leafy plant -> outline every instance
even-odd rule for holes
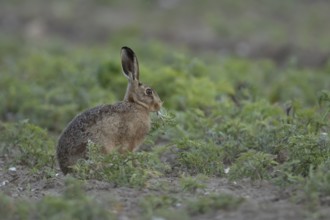
[[[251,150],[241,154],[240,156],[235,162],[231,168],[230,173],[230,178],[234,179],[247,177],[252,179],[253,180],[269,179],[271,177],[270,174],[269,170],[273,168],[273,167],[277,165],[277,163],[274,156],[266,153],[260,152],[256,152],[255,150]]]
[[[238,207],[244,200],[243,198],[236,197],[232,195],[226,194],[221,194],[217,195],[209,195],[201,197],[189,202],[187,205],[187,208],[191,216],[192,215],[203,214],[221,209],[222,210],[232,210]]]
[[[111,182],[121,186],[123,185],[135,187],[142,187],[151,176],[157,176],[161,175],[160,171],[165,168],[160,162],[158,158],[151,154],[144,152],[128,152],[124,154],[114,151],[107,155],[101,154],[101,147],[91,142],[88,145],[88,160],[79,160],[77,164],[73,166],[74,172],[76,177],[83,179],[96,179]]]
[[[311,168],[307,177],[305,185],[303,186],[304,190],[304,196],[303,198],[306,203],[312,208],[314,208],[320,205],[325,205],[325,206],[329,205],[329,203],[328,199],[330,195],[330,171],[329,173],[330,165],[330,159],[328,159],[324,162],[315,170]]]
[[[293,172],[305,176],[308,174],[310,167],[317,167],[328,158],[329,158],[330,154],[329,140],[324,142],[319,139],[321,138],[311,134],[307,135],[299,135],[289,138],[289,155],[291,159],[299,161],[299,163],[294,166]]]
[[[182,178],[181,176],[180,182],[181,188],[184,190],[182,191],[195,192],[199,189],[204,189],[206,187],[202,180],[204,178],[200,176],[193,177],[191,176],[183,176]]]
[[[180,166],[181,170],[185,171],[191,175],[195,175],[200,173],[202,174],[209,175],[222,176],[223,172],[222,154],[222,149],[218,146],[212,143],[199,141],[195,141],[185,139],[178,141],[177,146],[179,151],[177,160],[178,164],[176,165]]]
[[[37,126],[32,124],[26,120],[21,122],[13,123],[4,123],[0,124],[0,150],[1,154],[5,156],[8,160],[8,164],[15,165],[20,164],[18,165],[28,166],[31,170],[35,169],[38,170],[47,167],[51,170],[54,166],[55,161],[54,154],[54,141],[49,136],[45,130]]]
[[[108,207],[105,207],[86,195],[80,182],[69,178],[66,182],[66,188],[64,194],[61,196],[45,196],[40,201],[32,202],[25,200],[14,200],[5,195],[0,194],[0,210],[3,218],[8,219],[53,219],[115,219],[113,214]]]
[[[149,216],[150,217],[158,211],[163,209],[167,209],[171,207],[174,207],[179,201],[178,199],[172,196],[168,195],[149,195],[144,197],[140,200],[139,204],[145,214],[145,216]]]

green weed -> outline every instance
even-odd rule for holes
[[[88,145],[88,160],[79,160],[77,164],[73,168],[76,177],[83,179],[96,179],[111,182],[121,186],[142,187],[151,176],[160,176],[162,170],[166,168],[160,163],[159,159],[152,154],[144,152],[129,152],[122,154],[115,151],[107,155],[103,155],[99,146],[90,142]]]
[[[201,174],[219,176],[223,175],[224,167],[222,161],[222,149],[218,146],[213,144],[213,143],[201,141],[194,141],[186,139],[177,142],[178,153],[177,164],[183,172],[187,172],[191,175]]]
[[[179,200],[176,198],[172,196],[168,195],[149,195],[144,197],[140,200],[139,204],[145,216],[151,217],[152,216],[158,212],[160,210],[167,210],[172,207],[175,207],[178,202],[179,204]]]
[[[176,120],[175,113],[173,112],[169,112],[164,108],[163,107],[160,111],[151,115],[151,129],[145,141],[144,140],[144,144],[152,146],[152,147],[155,146],[155,143],[158,139],[163,137],[168,138],[166,135],[168,133],[168,129],[172,127],[176,126],[177,122]]]
[[[188,213],[185,209],[170,209],[163,208],[165,209],[160,209],[155,211],[155,212],[150,219],[155,219],[159,218],[163,219],[178,220],[187,220],[191,219],[191,218]]]
[[[306,181],[305,185],[303,186],[304,190],[304,196],[303,198],[307,204],[310,208],[314,208],[320,205],[324,205],[327,206],[329,205],[330,187],[330,171],[329,173],[330,165],[330,159],[328,159],[324,162],[315,170],[311,168],[307,178]]]
[[[300,162],[294,166],[293,172],[305,176],[308,174],[310,167],[317,167],[325,161],[330,155],[330,141],[323,141],[319,139],[321,138],[311,134],[307,135],[301,135],[295,136],[289,139],[289,156],[291,160],[296,160]]]
[[[45,130],[35,125],[30,123],[26,120],[27,121],[23,121],[15,123],[1,123],[0,126],[1,133],[0,134],[0,149],[1,155],[4,155],[8,161],[8,164],[13,165],[21,165],[29,167],[32,170],[39,170],[45,168],[53,169],[55,164],[54,149],[54,141],[49,136]]]
[[[137,53],[140,61],[141,81],[151,86],[157,91],[164,103],[160,116],[152,115],[152,129],[145,143],[150,148],[148,152],[103,155],[97,146],[89,143],[89,159],[79,161],[74,168],[76,177],[80,179],[95,179],[112,182],[119,186],[142,187],[147,185],[150,178],[164,175],[177,176],[183,175],[180,182],[182,190],[186,193],[192,193],[204,187],[203,181],[192,179],[197,175],[215,176],[234,179],[247,178],[254,180],[267,179],[283,187],[295,185],[304,189],[304,199],[310,201],[315,206],[327,204],[328,188],[329,183],[327,170],[330,153],[329,143],[330,119],[329,67],[314,69],[299,68],[293,64],[279,68],[273,62],[264,60],[254,61],[243,59],[215,56],[194,58],[189,54],[174,50],[158,42],[137,44]],[[5,157],[5,166],[19,164],[27,167],[33,171],[43,171],[51,176],[54,169],[54,139],[71,119],[82,110],[103,103],[115,103],[123,98],[127,83],[121,72],[119,52],[121,46],[117,38],[107,49],[99,47],[74,47],[61,43],[50,43],[45,46],[28,45],[4,42],[0,40],[0,64],[1,68],[0,81],[0,115],[1,119],[0,128],[0,147],[1,159]],[[205,213],[215,209],[229,207],[237,201],[230,196],[206,196],[190,203],[187,210],[182,211],[186,215],[197,213]],[[145,210],[151,216],[156,208],[158,216],[164,216],[167,210],[173,208],[178,199],[165,197],[146,198]],[[26,215],[33,206],[17,203],[17,209],[10,206],[16,203],[7,198],[3,198],[8,216]],[[39,204],[41,210],[49,209],[48,204],[53,204],[53,215],[63,205],[62,201],[52,197],[45,199],[45,207]],[[230,168],[229,173],[224,175],[224,167]],[[220,30],[229,31],[220,24]],[[23,121],[16,123],[8,123],[8,121]],[[174,218],[181,210],[173,213]],[[66,205],[79,204],[76,201]],[[158,143],[164,145],[153,148]],[[80,204],[83,208],[87,204]],[[80,217],[78,213],[71,213]],[[126,32],[135,32],[130,29]]]
[[[192,201],[188,202],[187,207],[187,208],[189,212],[192,216],[199,214],[203,214],[221,209],[222,210],[232,210],[238,207],[244,200],[245,199],[226,194],[221,194],[219,195],[209,195],[198,198]]]
[[[34,202],[23,200],[14,200],[5,195],[0,194],[0,211],[3,219],[52,219],[56,220],[63,219],[115,219],[109,208],[96,202],[88,196],[86,196],[81,184],[78,180],[68,179],[66,183],[66,188],[64,194],[58,197],[52,196],[45,196],[40,201]]]
[[[203,189],[207,186],[203,183],[204,176],[194,176],[196,177],[188,176],[183,176],[182,178],[181,176],[180,182],[181,188],[184,190],[182,191],[195,192],[199,189]]]
[[[247,177],[252,179],[253,180],[269,179],[271,177],[270,172],[270,171],[273,167],[277,165],[277,162],[273,159],[275,159],[274,155],[269,154],[261,152],[256,152],[255,150],[251,150],[241,154],[239,158],[235,161],[234,165],[231,168],[229,177],[232,179],[235,179]]]

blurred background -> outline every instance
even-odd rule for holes
[[[1,0],[0,15],[0,38],[16,38],[27,43],[40,43],[52,40],[66,41],[72,44],[118,44],[127,45],[142,41],[146,43],[155,41],[165,43],[174,48],[185,48],[197,55],[201,53],[214,52],[221,55],[254,58],[269,58],[281,65],[291,61],[303,66],[316,67],[325,66],[329,58],[330,44],[330,2],[326,0],[233,0],[138,0],[134,1],[124,0],[74,0],[70,1],[62,0],[35,0],[23,1],[17,0],[5,1]]]

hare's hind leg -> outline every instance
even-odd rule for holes
[[[77,145],[74,147],[60,146],[58,147],[57,156],[60,168],[64,174],[66,174],[70,172],[72,172],[72,166],[77,163],[78,160],[81,159],[88,159],[87,156],[87,143],[82,143],[78,145]]]

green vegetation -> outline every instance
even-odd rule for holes
[[[49,175],[51,171],[54,174],[55,157],[54,152],[54,139],[49,136],[46,131],[39,127],[30,123],[26,120],[15,123],[0,123],[0,141],[0,151],[1,155],[4,155],[4,158],[7,162],[6,166],[20,165],[29,167],[33,171],[44,171]]]
[[[254,180],[269,180],[281,186],[287,186],[294,183],[306,191],[306,202],[311,201],[315,204],[322,204],[322,197],[329,195],[327,187],[329,181],[322,171],[326,165],[330,155],[329,120],[330,102],[328,74],[326,70],[302,70],[292,67],[278,69],[269,61],[250,62],[245,60],[226,59],[213,63],[181,54],[178,61],[176,55],[163,48],[157,54],[160,59],[149,61],[148,57],[154,55],[152,50],[141,54],[150,54],[141,57],[142,80],[153,86],[165,102],[165,108],[160,116],[153,115],[153,130],[145,143],[151,147],[147,152],[130,153],[125,155],[115,153],[105,156],[99,153],[97,146],[90,144],[89,161],[82,160],[75,167],[75,176],[81,179],[95,179],[114,183],[119,186],[146,187],[150,178],[163,177],[170,175],[196,175],[201,174],[211,177],[227,177],[232,180],[247,178]],[[20,55],[8,54],[2,58],[1,91],[1,113],[3,121],[17,121],[19,122],[1,122],[1,154],[6,156],[6,166],[19,165],[28,166],[32,172],[43,172],[50,176],[54,176],[54,152],[56,137],[64,126],[77,112],[100,103],[110,103],[121,99],[125,90],[126,82],[120,71],[118,57],[109,59],[108,54],[114,57],[117,53],[111,50],[107,52],[101,49],[73,49],[69,51],[64,49],[36,49],[25,46]],[[181,182],[183,190],[193,192],[204,185],[186,177]],[[192,205],[194,212],[204,212],[202,205]],[[201,71],[191,72],[185,65],[199,65],[195,68]],[[175,158],[171,160],[162,160],[163,157]],[[226,167],[230,168],[228,175],[224,171]],[[170,57],[171,63],[163,64]],[[27,117],[28,121],[18,121]],[[160,146],[154,147],[162,139]],[[137,53],[143,50],[138,47]]]
[[[155,155],[144,152],[140,152],[134,153],[130,152],[126,154],[121,154],[117,152],[107,155],[102,155],[100,150],[101,148],[96,145],[92,143],[88,143],[88,154],[89,160],[79,160],[77,164],[73,167],[75,172],[74,175],[82,179],[95,179],[102,180],[114,183],[120,186],[142,187],[150,177],[154,176],[155,177],[161,175],[161,171],[165,170],[165,166],[159,162],[159,159]]]
[[[86,194],[85,184],[96,181],[113,186],[110,190],[125,189],[117,194],[134,197],[135,201],[126,200],[138,216],[123,216],[151,219],[188,219],[223,211],[237,210],[248,199],[241,195],[220,192],[216,189],[223,187],[220,180],[224,181],[240,193],[236,186],[245,181],[253,184],[266,182],[286,192],[290,201],[312,213],[329,206],[330,190],[330,72],[329,59],[317,68],[302,67],[293,57],[285,57],[285,62],[265,58],[259,60],[231,56],[219,49],[218,53],[197,53],[163,43],[143,39],[145,33],[134,26],[135,22],[144,23],[137,19],[132,24],[111,37],[111,42],[98,45],[86,45],[83,41],[75,44],[53,37],[42,40],[24,40],[0,34],[0,178],[0,218],[11,219],[114,219],[127,211],[121,202],[114,202],[117,198],[106,203]],[[55,156],[56,141],[60,133],[74,116],[85,109],[106,103],[114,103],[122,99],[126,90],[127,80],[121,72],[120,47],[126,45],[134,49],[139,59],[141,81],[153,87],[165,103],[159,114],[152,113],[152,128],[140,151],[126,154],[113,153],[108,155],[101,154],[99,146],[92,143],[88,145],[88,160],[80,160],[74,167],[73,179],[60,175]],[[219,7],[213,7],[219,1],[208,1],[204,4],[196,3],[187,9],[186,16],[208,22],[213,38],[220,38],[232,48],[231,40],[240,45],[246,43],[252,47],[259,40],[270,47],[264,46],[260,49],[273,49],[288,44],[289,50],[298,46],[304,50],[329,51],[329,28],[324,27],[329,10],[322,6],[323,2],[295,4],[296,0],[286,1],[268,1],[264,6],[255,0],[234,2],[225,0],[218,17],[211,17]],[[157,11],[154,1],[139,1],[130,7],[142,14],[153,8],[166,24],[175,23],[179,12],[169,19],[165,14],[175,9],[163,9],[166,13]],[[43,195],[32,201],[33,193],[43,187],[34,187],[31,181],[53,182],[46,187],[54,187],[63,179],[67,180],[64,190],[57,190],[58,196]],[[77,4],[52,1],[54,17],[59,15],[56,10]],[[59,16],[67,22],[79,22],[72,12]],[[106,5],[120,5],[121,1],[103,1],[97,1],[98,7]],[[285,18],[298,7],[290,22],[280,25],[280,20]],[[166,25],[150,25],[150,31],[168,37],[157,29]],[[192,13],[198,8],[211,8],[207,13]],[[290,27],[295,27],[296,36],[288,37]],[[174,26],[172,32],[182,31],[180,26]],[[101,24],[95,21],[98,25],[85,25],[92,29]],[[215,180],[216,184],[210,186],[209,180]],[[263,14],[272,15],[263,20]],[[3,3],[10,10],[10,3]],[[10,192],[6,187],[16,188]],[[28,196],[24,196],[23,192],[29,192]],[[320,38],[315,41],[316,33]],[[302,18],[301,11],[306,11]],[[177,7],[178,12],[184,9]]]
[[[115,219],[110,211],[105,208],[105,204],[102,205],[94,201],[89,197],[85,195],[81,183],[76,180],[67,179],[66,188],[62,196],[46,196],[36,203],[32,203],[26,200],[15,201],[0,192],[0,203],[1,219],[25,219],[29,220],[36,219],[55,219],[53,220],[68,219]]]
[[[145,216],[150,218],[158,212],[162,210],[165,210],[176,206],[179,202],[180,201],[176,198],[172,196],[164,195],[148,195],[140,200],[140,205],[142,209]]]
[[[237,208],[244,200],[243,198],[239,198],[232,195],[224,194],[219,194],[215,195],[201,195],[194,198],[179,198],[171,196],[165,195],[150,195],[145,197],[141,199],[140,203],[145,217],[148,218],[155,216],[163,217],[171,219],[181,219],[180,217],[189,219],[189,216],[193,216],[203,214],[214,211],[221,210],[233,210]],[[179,209],[182,205],[184,209]],[[167,211],[170,210],[170,212]]]
[[[193,215],[198,214],[203,214],[208,212],[217,210],[221,209],[225,210],[237,208],[239,204],[243,202],[245,200],[241,198],[237,198],[231,195],[223,194],[219,194],[221,195],[210,195],[202,197],[196,201],[192,201],[188,203],[188,208],[189,212]]]
[[[203,179],[208,179],[206,178],[208,177],[199,175],[200,176],[191,177],[193,176],[183,176],[180,181],[181,188],[184,190],[182,191],[195,192],[199,189],[204,189],[206,187],[204,183],[203,185]]]

